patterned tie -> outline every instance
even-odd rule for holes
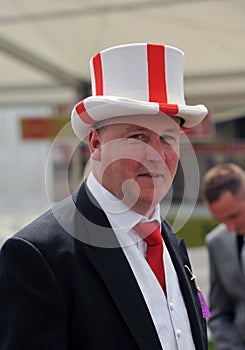
[[[146,259],[149,265],[156,276],[166,295],[166,290],[165,277],[163,259],[163,241],[160,230],[160,226],[157,222],[153,222],[143,223],[139,222],[134,228],[134,229],[139,235],[147,244]]]

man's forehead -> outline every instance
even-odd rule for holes
[[[154,132],[154,133],[159,135],[160,136],[167,133],[174,134],[179,134],[179,128],[178,124],[158,127],[153,125],[147,126],[132,124],[125,124],[121,123],[123,124],[114,124],[114,126],[119,132],[124,134],[131,133],[143,133]]]
[[[163,114],[159,114],[157,115],[144,115],[124,116],[120,116],[115,118],[111,118],[99,123],[97,123],[96,128],[99,128],[103,126],[111,126],[109,125],[123,126],[128,129],[142,129],[144,128],[152,130],[156,132],[162,130],[166,130],[178,131],[180,126],[180,117],[173,117]]]

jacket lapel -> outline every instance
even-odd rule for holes
[[[83,217],[84,223],[83,227],[86,226],[86,243],[89,242],[91,243],[86,245],[86,253],[91,263],[105,283],[105,285],[109,292],[115,305],[118,309],[121,315],[139,346],[140,349],[145,350],[151,349],[153,350],[162,349],[153,323],[140,289],[132,272],[129,264],[118,242],[105,214],[86,187],[87,186],[83,184],[75,199],[76,205]]]
[[[140,349],[162,349],[151,318],[143,297],[121,248],[108,249],[104,248],[96,248],[90,247],[87,251],[87,255],[100,276],[104,281],[107,288],[112,298],[115,305],[118,309],[133,336],[138,344]]]
[[[243,236],[239,235],[234,232],[226,233],[222,237],[222,243],[224,247],[222,253],[216,252],[222,262],[222,266],[223,270],[230,274],[229,280],[231,281],[230,285],[234,288],[238,288],[239,291],[242,288],[244,288],[245,282],[244,275],[242,269],[240,255],[243,242]],[[236,279],[237,283],[235,283]]]
[[[170,255],[177,274],[181,290],[185,303],[188,314],[192,332],[193,338],[195,345],[196,349],[206,349],[207,345],[202,342],[206,337],[206,320],[201,318],[202,313],[200,304],[197,293],[197,289],[194,281],[191,281],[191,276],[189,272],[185,267],[186,264],[190,270],[192,270],[190,262],[188,256],[185,244],[183,240],[178,241],[175,233],[173,232],[171,227],[164,220],[162,223],[162,232],[163,238],[168,250]]]

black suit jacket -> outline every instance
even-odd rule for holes
[[[161,346],[153,323],[140,289],[122,250],[119,245],[106,216],[89,192],[84,183],[76,193],[45,213],[29,225],[5,242],[1,250],[0,261],[0,350],[7,350],[95,350],[99,349],[116,350],[160,350]],[[189,316],[193,338],[197,350],[207,350],[206,322],[202,317],[200,304],[194,284],[184,266],[186,264],[190,265],[183,240],[179,243],[175,234],[167,223],[163,221],[163,236],[177,273]]]

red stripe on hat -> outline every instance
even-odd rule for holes
[[[84,105],[84,101],[83,100],[77,104],[75,108],[78,115],[83,122],[90,125],[96,123],[97,121],[90,117]]]
[[[176,104],[159,103],[159,111],[166,114],[171,115],[177,115],[179,111],[178,105]]]
[[[165,48],[163,45],[159,45],[147,44],[148,69],[148,73],[149,95],[149,102],[163,102],[167,103],[166,79],[165,74]]]
[[[95,92],[97,96],[99,95],[103,95],[103,80],[102,67],[101,56],[99,52],[98,54],[93,57],[94,76],[95,78],[95,87],[96,91]]]

